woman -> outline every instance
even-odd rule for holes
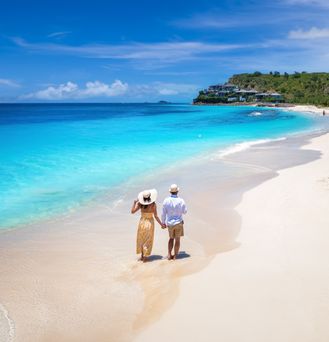
[[[154,217],[162,228],[163,226],[157,214],[157,209],[155,201],[157,196],[157,191],[154,189],[150,190],[146,190],[139,193],[137,201],[135,199],[131,211],[132,215],[141,209],[141,216],[138,227],[137,238],[136,253],[141,255],[140,261],[146,262],[152,251],[154,235]]]

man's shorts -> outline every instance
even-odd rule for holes
[[[173,226],[168,226],[169,237],[171,238],[171,239],[180,237],[184,236],[184,229],[182,221],[181,223],[177,224]]]

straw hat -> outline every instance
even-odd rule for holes
[[[141,205],[147,205],[152,203],[156,201],[157,195],[157,190],[155,189],[151,189],[149,190],[145,190],[139,193],[138,196],[138,200]]]
[[[170,194],[171,193],[175,193],[179,191],[179,187],[175,184],[172,184],[169,189]]]

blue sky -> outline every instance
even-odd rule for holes
[[[329,71],[329,0],[217,1],[204,0],[194,1],[151,0],[127,1],[98,0],[88,1],[11,0],[2,2],[0,14],[0,102],[76,102],[139,102],[165,100],[190,102],[199,90],[211,84],[225,81],[231,75],[235,73],[259,71],[266,72],[277,70],[281,72],[308,71]]]

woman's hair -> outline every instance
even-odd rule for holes
[[[151,196],[147,196],[149,197],[143,197],[144,202],[152,202],[151,201]],[[150,204],[152,204],[150,203],[149,204],[141,204],[141,208],[146,209],[149,205]]]
[[[150,202],[151,200],[151,196],[147,196],[149,197],[143,197],[143,200],[146,202]]]

